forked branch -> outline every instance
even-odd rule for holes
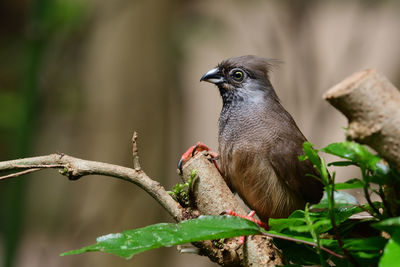
[[[177,222],[187,218],[188,214],[166,191],[159,183],[153,180],[143,171],[106,163],[86,160],[73,157],[63,154],[50,154],[50,155],[13,160],[0,162],[0,172],[13,171],[18,170],[18,172],[1,176],[0,179],[13,178],[32,172],[50,168],[55,169],[59,169],[61,174],[66,176],[71,180],[76,180],[87,175],[101,175],[108,176],[124,180],[136,184],[152,196]]]

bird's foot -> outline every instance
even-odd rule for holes
[[[265,222],[258,220],[254,218],[255,212],[256,211],[250,211],[250,212],[247,216],[245,215],[241,215],[237,213],[232,210],[227,210],[229,211],[222,213],[224,214],[242,218],[249,220],[255,223],[261,227],[268,231],[269,230],[269,226],[267,222]],[[240,236],[239,242],[241,245],[244,244],[245,240],[245,236]]]
[[[218,170],[219,170],[216,160],[218,159],[218,153],[211,151],[211,150],[208,146],[201,142],[197,142],[196,145],[194,145],[188,148],[186,152],[181,156],[181,158],[178,163],[178,168],[181,175],[182,173],[182,168],[183,164],[196,154],[197,152],[202,151],[208,151],[209,155],[212,157],[211,159]]]

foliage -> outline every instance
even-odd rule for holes
[[[333,162],[327,165],[340,167],[353,165],[359,167],[361,174],[361,178],[354,178],[342,183],[335,183],[335,173],[329,174],[324,159],[319,157],[319,151],[313,148],[311,144],[307,142],[303,144],[305,155],[301,156],[299,160],[310,160],[321,175],[314,179],[321,179],[325,188],[324,196],[320,203],[311,206],[307,204],[305,210],[296,210],[288,218],[270,219],[269,224],[271,229],[267,232],[253,223],[244,219],[228,216],[205,216],[175,224],[157,224],[138,229],[126,231],[120,234],[112,234],[98,238],[96,244],[62,254],[67,255],[81,253],[89,251],[101,251],[128,258],[137,253],[163,246],[169,246],[203,240],[225,238],[242,235],[261,234],[272,236],[276,244],[283,252],[285,257],[293,266],[306,265],[320,265],[325,266],[333,264],[337,266],[392,266],[396,265],[400,252],[400,218],[397,209],[398,199],[389,201],[386,196],[385,191],[397,187],[400,179],[398,172],[387,164],[377,155],[372,154],[365,147],[353,142],[332,143],[320,151],[337,156],[346,160]],[[335,190],[352,189],[362,188],[368,204],[360,205],[351,195]],[[188,194],[185,188],[190,188],[196,173],[192,173],[192,181],[187,184],[176,186],[171,194],[177,199]],[[363,212],[369,214],[363,219],[354,219],[350,217]],[[374,202],[370,199],[373,193],[381,199]]]
[[[97,238],[97,244],[85,247],[81,249],[68,252],[61,255],[68,255],[81,253],[91,251],[101,251],[114,254],[125,258],[129,258],[138,253],[163,246],[167,247],[202,240],[210,240],[244,235],[259,234],[260,232],[259,228],[254,222],[236,217],[226,216],[200,216],[199,218],[190,220],[183,221],[177,224],[171,223],[163,223],[147,226],[143,228],[133,230],[129,230],[122,233],[110,234]]]
[[[187,182],[183,183],[178,183],[173,187],[172,191],[168,191],[169,194],[178,202],[184,207],[190,207],[190,192],[192,191],[192,187],[195,180],[197,176],[196,171],[197,170],[193,170],[191,173],[189,178]]]

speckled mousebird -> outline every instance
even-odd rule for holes
[[[220,171],[232,191],[237,192],[249,207],[254,210],[261,219],[286,217],[294,210],[304,208],[306,202],[315,203],[322,198],[323,185],[315,178],[305,175],[310,174],[319,176],[309,160],[300,162],[297,157],[303,154],[302,144],[306,139],[291,116],[282,105],[269,79],[269,74],[272,60],[249,55],[224,60],[215,68],[204,74],[201,80],[215,84],[218,88],[223,101],[223,105],[219,120],[219,139]]]

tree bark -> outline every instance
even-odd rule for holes
[[[183,168],[183,179],[187,182],[192,171],[195,170],[197,176],[194,181],[192,193],[195,208],[199,210],[201,214],[210,215],[218,215],[229,210],[233,210],[239,214],[245,214],[246,212],[235,197],[226,184],[218,170],[205,156],[206,151],[198,154],[186,163]],[[271,238],[264,236],[259,235],[248,237],[244,245],[239,245],[238,238],[230,239],[225,242],[224,246],[212,260],[224,266],[269,266],[282,265],[282,261],[278,250],[272,243]]]
[[[378,152],[384,158],[400,171],[400,92],[386,77],[372,69],[368,69],[353,74],[327,91],[322,97],[345,115],[349,121],[347,132],[347,136],[351,139],[363,144],[367,144]]]

